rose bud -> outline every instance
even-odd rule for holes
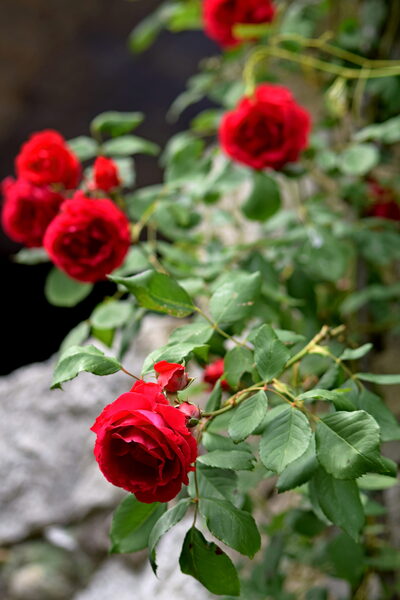
[[[81,167],[79,161],[69,148],[64,138],[57,131],[51,130],[45,130],[36,133],[31,136],[27,142],[22,145],[20,153],[16,158],[15,165],[18,176],[36,185],[61,184],[64,188],[69,189],[76,188],[79,182],[81,175]]]
[[[121,183],[117,166],[114,161],[102,156],[98,156],[94,164],[94,182],[95,188],[108,192],[120,186]]]
[[[129,221],[123,212],[108,198],[94,199],[87,198],[82,192],[77,192],[73,198],[64,202],[60,212],[47,229],[44,239],[44,246],[54,264],[72,278],[84,282],[94,282],[102,280],[122,263],[128,251],[131,241]]]
[[[180,491],[183,484],[188,485],[188,473],[194,470],[193,464],[197,456],[197,442],[187,427],[185,414],[169,404],[158,384],[137,381],[129,393],[123,394],[112,403],[105,407],[91,428],[97,436],[94,451],[95,457],[104,476],[109,482],[134,494],[139,501],[144,503],[167,502],[175,497]]]
[[[215,361],[206,367],[203,374],[203,381],[209,383],[212,389],[217,382],[222,376],[224,372],[224,359],[220,358]],[[221,386],[223,390],[230,391],[230,387],[227,381],[225,379],[221,381]]]
[[[176,407],[180,412],[184,414],[187,420],[187,426],[190,427],[196,426],[201,416],[201,413],[199,407],[195,405],[188,402],[184,402]]]
[[[290,91],[285,87],[279,85],[261,84],[256,89],[252,96],[242,98],[236,108],[226,113],[222,119],[219,131],[220,142],[223,149],[232,159],[258,170],[269,168],[280,170],[288,163],[297,161],[302,150],[306,148],[311,124],[309,113],[296,103]]]
[[[203,10],[205,31],[208,36],[224,47],[232,47],[242,42],[239,38],[235,37],[234,28],[235,24],[255,24],[268,23],[273,20],[275,13],[275,8],[271,0],[204,0],[203,5]]]
[[[62,194],[55,192],[48,186],[36,186],[27,181],[21,179],[15,180],[10,177],[3,181],[2,187],[4,198],[4,202],[2,210],[2,225],[5,232],[11,239],[28,247],[41,247],[43,243],[43,238],[47,228],[58,213],[61,205],[65,199]]]
[[[158,375],[157,378],[158,383],[165,391],[173,393],[186,388],[189,382],[189,378],[184,365],[174,363],[170,363],[166,361],[161,361],[154,364],[154,369]]]

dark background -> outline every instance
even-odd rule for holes
[[[138,130],[138,134],[163,145],[171,135],[188,124],[194,113],[189,109],[177,124],[168,124],[164,116],[170,104],[183,89],[187,78],[195,72],[200,59],[216,51],[216,46],[200,32],[187,32],[177,35],[163,33],[152,48],[140,56],[133,56],[128,49],[127,40],[131,29],[160,2],[150,0],[0,0],[0,68],[1,88],[0,111],[0,180],[13,173],[13,161],[21,145],[31,132],[48,128],[58,129],[67,139],[88,133],[89,122],[97,114],[106,110],[143,111],[147,118]],[[11,257],[19,248],[0,231],[2,346],[0,373],[5,374],[22,365],[46,359],[56,351],[68,331],[81,320],[87,318],[92,309],[107,291],[107,284],[99,284],[88,298],[74,309],[55,308],[47,303],[43,291],[48,265],[26,266],[13,263]],[[159,182],[161,175],[156,158],[138,157],[136,164],[139,187]]]

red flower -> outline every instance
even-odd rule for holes
[[[175,408],[169,405],[158,384],[137,381],[130,392],[124,394],[105,408],[91,428],[97,435],[94,451],[95,457],[104,476],[113,484],[135,494],[138,500],[145,503],[166,502],[174,498],[180,491],[182,484],[188,484],[188,472],[194,470],[192,464],[197,456],[197,443],[187,427],[185,415]]]
[[[81,173],[81,167],[76,157],[69,149],[64,139],[58,132],[51,130],[45,130],[40,132],[33,134],[27,142],[23,144],[20,153],[16,158],[16,169],[18,176],[29,181],[34,184],[39,185],[54,184],[61,184],[67,189],[75,188],[78,185]]]
[[[201,413],[199,407],[195,405],[188,402],[184,402],[177,406],[177,408],[181,413],[185,415],[187,422],[193,420],[197,421],[201,418]]]
[[[43,237],[48,226],[57,214],[64,198],[60,193],[53,192],[48,186],[36,186],[21,179],[15,180],[10,177],[3,181],[2,187],[4,196],[4,202],[2,212],[2,223],[5,233],[12,239],[29,247],[40,247],[43,243]]]
[[[129,222],[124,213],[114,205],[110,199],[91,199],[84,196],[82,192],[77,192],[73,198],[64,202],[60,213],[52,222],[46,232],[44,239],[44,245],[50,257],[58,268],[64,271],[72,278],[85,282],[95,282],[103,279],[123,262],[130,244],[130,227]]]
[[[290,91],[285,87],[269,84],[262,84],[257,87],[253,97],[244,97],[235,109],[224,115],[219,131],[221,146],[230,157],[239,162],[259,170],[266,168],[281,169],[286,163],[296,161],[308,142],[308,135],[311,124],[309,114],[295,102]]]
[[[253,24],[268,23],[273,20],[275,13],[275,8],[271,0],[204,0],[203,6],[205,28],[206,34],[224,47],[231,47],[236,45],[242,41],[235,37],[233,31],[234,24]]]
[[[174,393],[187,387],[189,380],[187,372],[183,365],[175,363],[170,363],[166,361],[161,361],[154,364],[154,369],[158,374],[157,379],[158,383],[165,391]]]
[[[117,166],[114,161],[102,156],[98,156],[94,164],[94,178],[95,188],[107,192],[121,185]]]
[[[380,184],[380,183],[373,178],[370,178],[368,182],[369,191],[374,203],[369,208],[367,212],[368,216],[382,218],[396,221],[400,221],[400,204],[396,201],[394,192],[391,188]]]
[[[203,375],[203,381],[209,383],[213,388],[217,382],[222,376],[224,372],[224,360],[225,359],[221,358],[216,360],[205,368]],[[221,380],[221,387],[229,392],[230,387],[226,380]]]

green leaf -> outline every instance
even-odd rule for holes
[[[262,389],[255,394],[241,403],[235,411],[233,416],[230,422],[228,431],[230,436],[234,442],[239,442],[245,439],[254,432],[254,431],[263,420],[266,414],[268,403],[268,399],[266,394]]]
[[[261,171],[254,171],[253,176],[253,186],[250,195],[242,207],[243,214],[249,219],[263,222],[271,217],[279,210],[281,203],[280,191],[279,186],[275,179],[269,175]]]
[[[195,578],[213,594],[222,595],[239,596],[240,592],[240,584],[236,570],[230,558],[215,544],[206,540],[200,531],[192,527],[186,535],[179,561],[180,567],[182,572]]]
[[[358,486],[362,489],[374,491],[388,489],[395,486],[399,484],[399,480],[397,478],[379,474],[373,473],[366,473],[357,479]]]
[[[389,410],[380,397],[365,388],[363,388],[358,394],[354,396],[353,401],[356,407],[361,410],[364,410],[372,416],[377,422],[380,428],[382,442],[392,441],[400,439],[400,427],[394,414]]]
[[[61,355],[54,372],[51,388],[61,388],[61,384],[76,377],[80,372],[84,371],[103,376],[115,373],[121,369],[121,364],[114,358],[105,356],[103,352],[91,345],[81,347],[79,346],[71,346]]]
[[[364,411],[355,411],[351,412],[339,411],[325,417],[318,422],[316,430],[316,440],[318,460],[327,472],[338,479],[354,479],[371,469],[374,465],[380,442],[379,427],[375,420]]]
[[[90,126],[92,133],[109,135],[112,137],[117,137],[129,133],[141,124],[145,118],[142,112],[126,112],[108,111],[100,114],[93,119]]]
[[[193,352],[203,360],[207,360],[208,350],[208,345],[199,345],[195,342],[187,342],[185,343],[172,343],[157,349],[150,353],[145,360],[143,365],[142,372],[144,374],[148,373],[152,370],[155,363],[164,360],[170,362],[180,363],[186,359]]]
[[[312,432],[308,420],[304,414],[297,409],[287,406],[272,421],[268,422],[263,434],[260,444],[260,458],[266,468],[271,470],[280,474],[286,467],[290,463],[298,458],[305,452],[309,445]]]
[[[149,533],[148,541],[149,555],[151,565],[155,575],[157,571],[156,556],[156,547],[162,536],[166,533],[174,526],[183,519],[192,501],[190,498],[183,498],[176,505],[163,514],[161,516],[153,526]]]
[[[90,331],[90,327],[88,321],[83,321],[71,330],[64,339],[61,345],[59,350],[59,354],[62,355],[69,347],[74,346],[78,346],[82,344],[89,337]]]
[[[318,502],[325,515],[336,525],[341,528],[357,542],[360,532],[364,524],[365,520],[363,509],[357,484],[354,480],[339,480],[334,478],[323,469],[319,468],[316,472],[311,483],[314,489]]]
[[[165,6],[164,4],[140,22],[132,31],[129,37],[129,46],[132,52],[136,53],[140,53],[148,49],[153,43],[167,22],[166,18],[167,14],[165,11]]]
[[[103,153],[108,156],[127,156],[140,153],[141,154],[147,154],[155,156],[159,153],[160,149],[158,145],[154,143],[139,137],[131,135],[126,135],[106,141],[102,146]]]
[[[305,452],[298,458],[293,461],[283,470],[278,479],[276,486],[279,493],[281,493],[293,489],[302,485],[308,481],[313,475],[318,466],[315,445],[315,438],[313,435]]]
[[[32,265],[50,262],[50,259],[48,254],[44,248],[23,248],[18,252],[11,257],[13,261],[19,264],[23,264]]]
[[[147,547],[150,533],[155,523],[166,510],[166,504],[155,503],[147,504],[139,502],[133,495],[129,495],[124,499],[115,512],[113,518],[110,535],[112,544],[111,553],[128,553],[135,552]]]
[[[247,372],[251,373],[254,367],[254,362],[253,353],[249,349],[242,346],[237,346],[231,350],[228,351],[224,359],[224,377],[228,383],[233,388],[237,386],[243,374]]]
[[[98,150],[98,143],[90,137],[84,136],[79,136],[79,137],[72,139],[67,142],[70,149],[76,156],[80,161],[85,161],[93,158],[97,156]]]
[[[213,328],[207,323],[201,321],[182,326],[174,330],[170,336],[169,343],[196,343],[200,345],[207,343],[212,336],[214,332]]]
[[[373,344],[369,343],[367,343],[360,347],[355,349],[346,349],[339,358],[341,359],[339,360],[356,360],[363,357],[364,356],[373,348]]]
[[[218,539],[224,543],[242,554],[252,558],[260,548],[261,540],[256,524],[252,516],[248,512],[237,509],[231,502],[214,498],[200,498],[199,505],[199,509],[206,521],[207,526],[210,532]]]
[[[205,409],[206,412],[211,412],[219,409],[221,405],[222,394],[221,379],[215,384],[206,404]]]
[[[286,347],[279,339],[271,327],[265,324],[259,330],[254,340],[255,352],[255,359],[256,367],[264,381],[269,381],[279,375],[283,369],[290,356],[289,350]]]
[[[113,329],[117,327],[120,327],[126,323],[132,314],[132,304],[126,301],[105,301],[97,306],[90,317],[90,321],[93,327],[100,329]]]
[[[396,116],[382,123],[370,125],[362,129],[354,135],[354,139],[359,142],[363,142],[369,140],[373,140],[382,142],[386,144],[396,143],[396,142],[400,141],[400,116]]]
[[[69,277],[61,271],[54,267],[50,272],[45,283],[45,295],[50,304],[62,307],[73,307],[89,295],[93,288],[93,284],[89,283],[83,283],[75,280]]]
[[[190,297],[184,289],[170,277],[162,273],[149,270],[129,278],[109,276],[109,279],[124,286],[127,290],[135,296],[139,304],[148,309],[168,314],[177,317],[184,317],[189,315],[194,312],[195,308]]]
[[[342,388],[334,390],[328,390],[320,388],[316,388],[311,390],[310,390],[299,395],[297,399],[301,400],[316,399],[332,401],[336,401],[337,399],[341,400],[343,395],[351,391],[350,389]]]
[[[384,374],[362,373],[358,373],[354,376],[361,380],[370,382],[375,383],[381,385],[396,385],[400,384],[400,374]]]
[[[199,493],[200,497],[216,498],[230,500],[232,499],[235,490],[237,486],[237,475],[233,470],[215,468],[198,465],[197,470]]]
[[[249,316],[255,301],[259,296],[261,288],[261,276],[259,272],[250,274],[239,272],[234,272],[227,281],[217,288],[210,300],[210,311],[213,318],[217,323],[225,325],[236,322]]]
[[[249,470],[253,469],[253,465],[254,457],[247,452],[236,450],[231,450],[227,451],[221,450],[215,450],[204,455],[198,457],[197,461],[207,466],[225,469],[240,470]]]
[[[205,448],[210,452],[215,450],[234,451],[240,450],[249,453],[251,456],[252,450],[249,444],[245,442],[235,443],[227,436],[212,432],[208,429],[204,433],[202,437],[202,442]]]
[[[368,174],[377,164],[380,158],[378,149],[372,144],[365,143],[351,146],[344,151],[339,158],[339,168],[344,174],[362,176]]]

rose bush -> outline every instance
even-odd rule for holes
[[[72,198],[66,201],[63,205],[60,213],[52,222],[46,232],[44,239],[44,246],[55,265],[68,274],[72,278],[85,282],[95,282],[103,279],[123,262],[131,242],[129,221],[121,210],[108,198],[92,199],[79,192]]]
[[[295,162],[307,145],[311,121],[308,113],[296,103],[290,91],[282,86],[266,84],[262,84],[256,88],[253,96],[242,98],[235,109],[226,113],[223,118],[219,131],[220,142],[225,152],[235,160],[256,169],[270,168],[279,170],[289,162]]]
[[[103,475],[112,483],[135,494],[137,499],[146,503],[169,501],[178,494],[183,484],[188,484],[188,473],[194,469],[193,464],[197,455],[197,446],[194,438],[187,428],[185,415],[175,408],[170,406],[159,385],[138,380],[129,392],[124,394],[105,408],[91,428],[97,436],[94,453]]]
[[[39,247],[43,245],[43,237],[48,226],[58,213],[61,205],[65,199],[61,193],[53,191],[49,186],[44,185],[38,186],[22,179],[15,180],[9,176],[3,181],[2,188],[4,199],[2,214],[2,223],[4,230],[10,238],[29,247]]]
[[[28,141],[24,143],[16,159],[15,167],[18,176],[36,185],[60,184],[63,188],[70,189],[74,188],[78,185],[81,174],[81,168],[78,160],[75,155],[71,152],[67,146],[64,138],[57,132],[53,130],[45,130],[33,134]]]

